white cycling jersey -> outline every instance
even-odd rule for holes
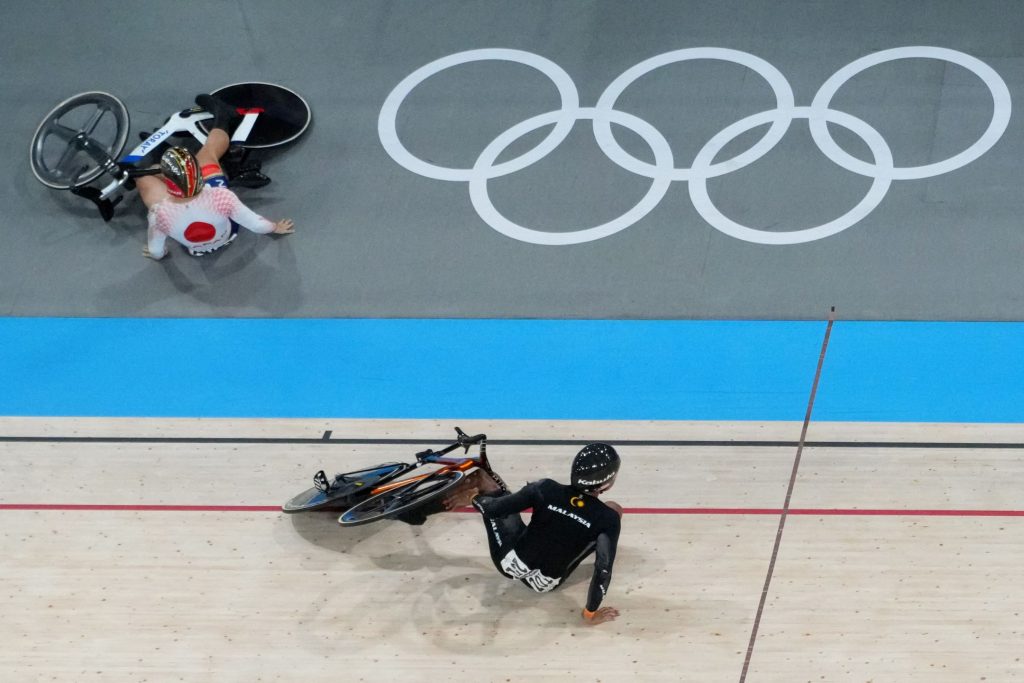
[[[148,215],[148,248],[153,258],[162,258],[166,253],[166,239],[170,237],[184,246],[194,255],[209,253],[229,243],[234,238],[233,221],[256,233],[266,234],[273,231],[274,223],[260,216],[244,205],[234,192],[225,187],[213,187],[207,186],[195,197],[185,202],[174,201],[166,199],[152,206]]]

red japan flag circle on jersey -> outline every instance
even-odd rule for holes
[[[198,221],[190,224],[184,231],[184,237],[189,241],[193,243],[200,243],[212,240],[216,234],[216,228],[211,224],[206,222]]]

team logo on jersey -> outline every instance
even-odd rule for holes
[[[583,498],[579,496],[575,496],[570,499],[570,504],[574,507],[579,508],[583,508],[585,504]]]
[[[568,511],[550,504],[547,505],[547,509],[553,512],[563,515],[576,521],[588,528],[591,528],[591,523],[585,519],[569,511]]]

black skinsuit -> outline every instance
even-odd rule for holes
[[[586,606],[589,611],[597,610],[609,586],[620,528],[620,516],[596,497],[548,479],[530,483],[516,493],[496,496],[479,495],[472,502],[484,517],[492,559],[500,572],[506,576],[519,579],[538,592],[546,592],[559,584],[591,553],[596,551],[596,561]],[[524,524],[519,513],[532,507],[533,513],[529,526]]]

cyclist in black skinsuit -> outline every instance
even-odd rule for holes
[[[549,479],[530,483],[516,493],[502,494],[499,487],[481,470],[470,491],[479,493],[472,498],[472,504],[483,515],[492,559],[499,572],[510,578],[518,579],[537,592],[548,592],[563,582],[588,554],[597,553],[583,618],[594,625],[618,617],[618,610],[612,607],[599,607],[609,587],[619,534],[622,508],[613,502],[604,503],[597,497],[613,486],[620,463],[619,456],[611,446],[596,442],[583,448],[573,461],[570,487]],[[529,508],[534,509],[529,526],[523,522],[520,513]]]

